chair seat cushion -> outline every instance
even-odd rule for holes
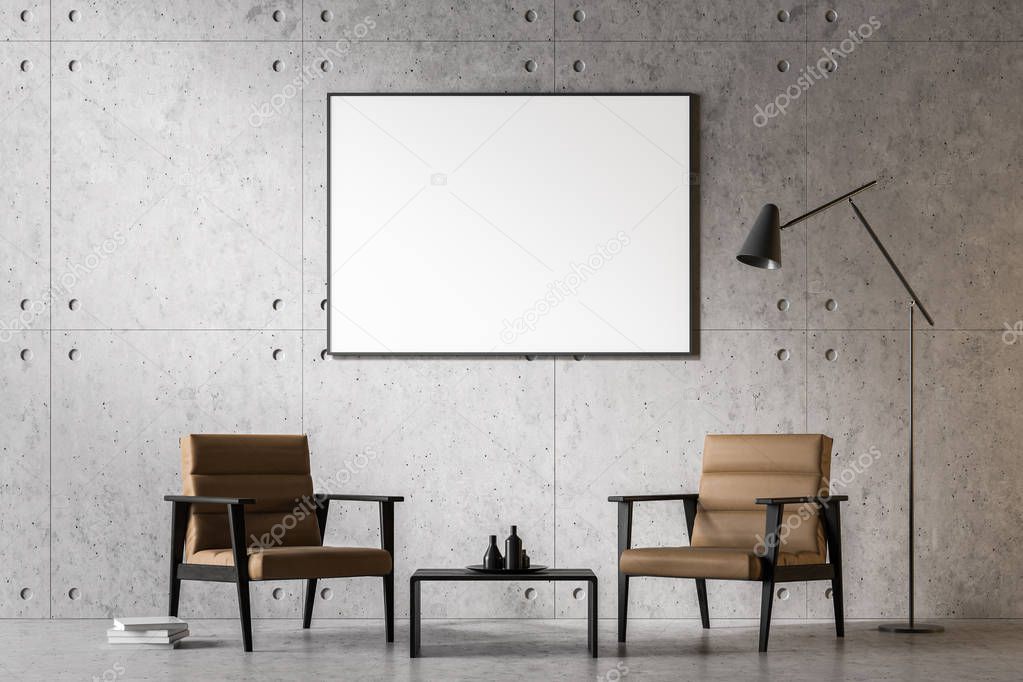
[[[620,569],[625,575],[746,580],[758,580],[761,574],[761,561],[752,551],[726,548],[684,547],[655,547],[653,548],[637,548],[626,550],[621,554]]]
[[[386,550],[374,548],[318,546],[285,546],[287,547],[249,548],[249,576],[251,580],[267,580],[373,576],[382,576],[390,573],[392,566],[391,556]],[[208,549],[194,552],[187,563],[226,566],[234,566],[232,549]]]

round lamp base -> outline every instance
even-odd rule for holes
[[[898,623],[889,623],[878,626],[878,630],[881,632],[903,634],[937,633],[944,632],[944,628],[938,625],[923,623],[914,623],[911,625],[907,622],[902,622]]]

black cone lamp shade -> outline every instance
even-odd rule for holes
[[[744,264],[764,269],[781,269],[781,239],[780,214],[777,206],[769,203],[762,208],[737,256],[738,260]]]

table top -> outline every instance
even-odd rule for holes
[[[412,579],[442,580],[477,580],[481,581],[494,580],[519,581],[540,580],[595,580],[596,576],[591,569],[567,568],[550,568],[535,572],[525,573],[484,573],[470,570],[466,568],[420,568],[413,573]]]

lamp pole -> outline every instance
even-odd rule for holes
[[[909,306],[910,314],[910,328],[909,341],[910,363],[909,390],[909,420],[910,426],[908,467],[909,507],[908,511],[909,523],[908,534],[909,546],[908,569],[909,580],[908,609],[908,624],[910,628],[914,628],[914,622],[915,574],[914,570],[915,556],[915,531],[914,508],[915,491],[914,470],[915,459],[914,454],[914,356],[915,340],[914,336],[915,326],[915,302],[910,302]]]
[[[914,467],[915,462],[914,443],[915,428],[914,415],[915,335],[915,312],[918,308],[932,328],[934,323],[930,315],[860,210],[850,197],[849,202],[858,218],[904,287],[911,297],[908,304],[909,312],[909,358],[910,362],[909,383],[909,439],[908,462],[908,488],[909,492],[908,509],[908,623],[888,623],[880,625],[878,629],[883,632],[905,634],[935,633],[944,631],[943,626],[915,622],[915,517],[914,510],[915,490]]]

